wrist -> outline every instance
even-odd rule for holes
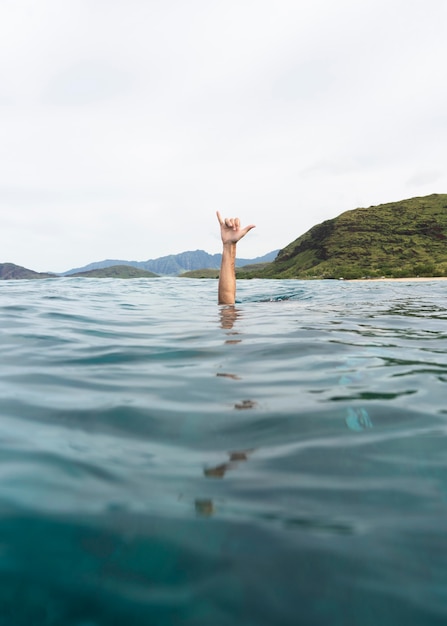
[[[223,245],[223,250],[228,252],[235,253],[236,249],[236,242],[224,242]]]

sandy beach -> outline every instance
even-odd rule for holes
[[[447,280],[447,277],[411,277],[403,278],[383,277],[378,278],[352,279],[345,279],[347,280],[351,280],[351,282],[361,282],[382,281],[405,282],[424,282],[439,281],[443,281]]]

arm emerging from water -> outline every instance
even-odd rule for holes
[[[220,225],[223,247],[221,267],[219,278],[218,295],[218,303],[221,304],[233,305],[235,303],[236,287],[235,265],[236,253],[236,244],[241,239],[255,226],[251,225],[241,228],[239,218],[227,218],[223,219],[218,210],[216,213]]]

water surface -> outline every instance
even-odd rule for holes
[[[445,282],[239,281],[237,307],[216,306],[217,281],[177,279],[65,279],[0,282],[0,625],[106,626],[111,625],[307,625],[380,626],[445,624],[447,619],[447,430],[447,303]]]

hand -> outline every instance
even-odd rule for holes
[[[217,218],[219,222],[221,230],[221,236],[223,244],[235,244],[249,232],[256,225],[249,225],[241,229],[239,218],[227,218],[223,219],[218,211],[216,211]]]

